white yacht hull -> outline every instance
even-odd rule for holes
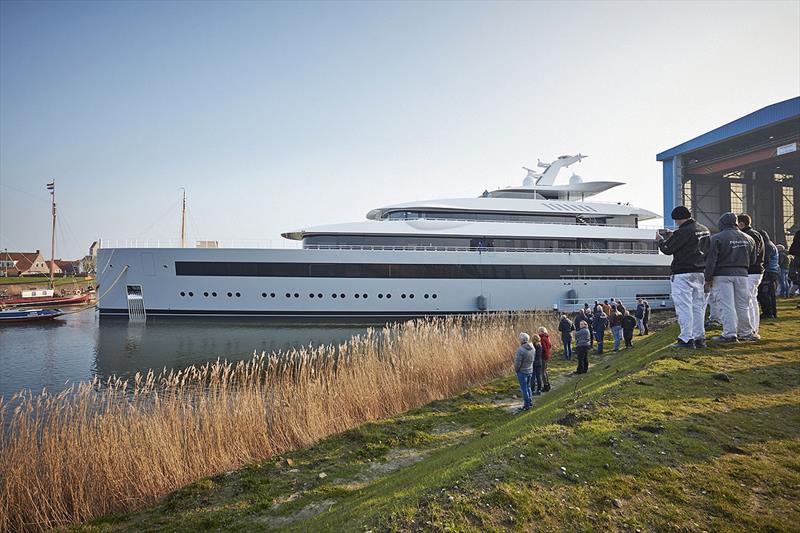
[[[659,254],[540,252],[276,249],[117,248],[100,250],[98,257],[98,305],[101,316],[128,316],[130,295],[139,300],[148,316],[254,316],[298,320],[325,318],[348,320],[379,320],[441,314],[462,314],[486,311],[511,311],[558,308],[566,311],[598,299],[620,298],[629,305],[638,297],[647,297],[652,307],[670,307],[668,274],[669,258]],[[192,269],[200,271],[216,264],[232,265],[230,273],[214,269],[213,275],[194,275]],[[388,265],[406,277],[374,277]],[[270,266],[276,264],[289,271],[302,271],[303,276],[284,276]],[[460,279],[440,277],[464,267],[472,274],[459,273]],[[346,277],[334,277],[330,272],[347,270],[351,265],[355,270]],[[240,275],[241,264],[254,265],[248,275]],[[371,277],[358,277],[358,268],[371,271]],[[410,272],[429,272],[438,277],[420,277]]]

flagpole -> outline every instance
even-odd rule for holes
[[[51,194],[52,214],[52,222],[51,245],[50,275],[50,288],[54,289],[54,266],[55,238],[56,216],[55,189],[55,179],[46,185]]]

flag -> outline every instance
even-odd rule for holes
[[[55,184],[54,180],[50,182],[46,184],[46,186],[49,191],[54,191]]]

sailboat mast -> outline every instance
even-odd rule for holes
[[[46,185],[51,195],[52,219],[51,244],[51,254],[49,274],[50,280],[49,284],[52,289],[54,286],[54,271],[55,239],[56,217],[55,188],[55,180],[53,180]]]
[[[185,231],[186,209],[186,195],[185,188],[183,188],[182,208],[181,229],[181,248],[185,247]]]

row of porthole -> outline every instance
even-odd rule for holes
[[[187,297],[194,297],[194,293],[191,291],[188,292],[182,291],[179,293],[181,297],[189,296]],[[239,292],[234,293],[230,292],[226,292],[228,297],[241,297],[241,293]],[[205,297],[218,297],[216,292],[207,293],[209,292],[204,292],[203,295]]]
[[[377,295],[380,300],[384,298],[391,299],[392,297],[391,293],[380,293]],[[331,297],[335,299],[339,298],[343,299],[346,298],[346,293],[337,294],[332,292]],[[414,299],[415,295],[412,293],[409,294],[403,293],[399,296],[403,299]],[[299,293],[287,293],[285,293],[285,298],[298,298],[300,297]],[[309,298],[318,298],[320,299],[324,297],[322,293],[309,293]],[[367,293],[360,294],[355,292],[354,297],[357,299],[361,298],[365,299],[369,298]],[[191,291],[187,292],[181,291],[179,296],[183,297],[187,296],[194,297],[194,293]],[[262,292],[261,295],[264,298],[268,297],[273,298],[277,297],[275,293],[270,293]],[[241,297],[241,293],[239,292],[234,293],[230,292],[226,292],[228,297]],[[427,293],[422,296],[426,299],[431,298],[436,299],[438,294],[427,294]],[[217,292],[211,292],[210,296],[217,297]],[[209,297],[209,292],[204,292],[203,297]]]

